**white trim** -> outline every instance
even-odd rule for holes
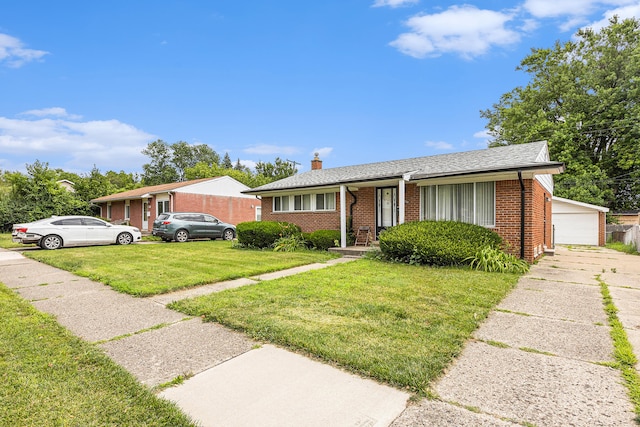
[[[609,208],[595,205],[576,201],[575,200],[567,199],[555,196],[553,196],[552,199],[554,201],[562,202],[577,206],[584,207],[584,208],[596,210],[602,212],[609,212]]]
[[[346,186],[341,184],[340,189],[340,218],[341,240],[341,248],[346,248],[347,244],[346,207]]]
[[[398,197],[399,201],[398,212],[398,224],[403,224],[405,221],[405,207],[406,203],[405,188],[405,180],[401,179],[398,183]]]

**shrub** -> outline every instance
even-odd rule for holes
[[[341,237],[341,232],[338,230],[318,230],[311,233],[308,237],[308,239],[312,245],[314,247],[319,250],[328,250],[328,248],[336,246],[334,241],[340,241]]]
[[[238,224],[236,228],[238,243],[243,246],[255,248],[267,248],[272,247],[277,240],[282,237],[286,237],[294,235],[300,235],[301,231],[300,227],[294,224],[285,222],[265,221],[253,221]]]
[[[443,266],[468,264],[473,257],[484,247],[499,248],[502,241],[499,235],[491,230],[476,225],[452,221],[415,221],[389,228],[379,235],[380,248],[386,258],[402,262]]]
[[[470,258],[472,268],[479,270],[490,272],[511,273],[523,274],[529,270],[529,264],[525,261],[514,256],[506,253],[499,249],[488,246],[479,250],[474,257]]]
[[[281,237],[274,242],[273,247],[274,251],[281,252],[293,252],[298,250],[307,249],[306,242],[301,234],[292,235]]]

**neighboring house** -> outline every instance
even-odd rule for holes
[[[58,180],[57,182],[60,186],[64,188],[68,191],[71,192],[75,192],[74,186],[76,185],[71,181],[66,179],[61,179],[63,180]]]
[[[127,222],[148,232],[152,227],[153,222],[160,213],[169,211],[200,212],[212,214],[221,220],[235,225],[241,222],[257,220],[255,215],[259,215],[260,201],[254,197],[241,193],[250,188],[227,175],[214,178],[206,178],[182,182],[144,187],[94,199],[92,202],[100,206],[101,216],[115,222]]]
[[[604,246],[606,242],[606,214],[609,210],[608,208],[580,202],[554,196],[552,200],[553,204],[552,209],[554,233],[554,244],[570,244],[587,245]]]
[[[613,216],[617,218],[620,224],[629,225],[636,225],[640,224],[640,211],[631,211],[619,212],[613,213]]]
[[[536,260],[551,244],[551,199],[553,192],[553,175],[564,171],[563,163],[550,161],[546,141],[473,151],[326,169],[322,169],[322,161],[316,156],[312,161],[312,170],[246,191],[262,198],[262,219],[296,223],[306,232],[322,229],[341,230],[341,246],[346,247],[348,217],[352,219],[352,227],[355,231],[362,226],[370,226],[376,237],[384,228],[414,220],[456,220],[478,224],[495,230],[509,246],[510,252],[529,261]]]

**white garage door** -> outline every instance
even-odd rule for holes
[[[562,244],[598,245],[598,216],[598,212],[593,213],[553,213],[553,221],[555,229],[555,244]]]

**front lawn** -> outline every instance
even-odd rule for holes
[[[364,259],[349,263],[188,300],[172,303],[172,308],[244,331],[254,338],[290,347],[344,367],[352,371],[422,395],[428,394],[430,384],[461,351],[465,342],[491,310],[514,286],[519,276],[448,268],[436,268],[387,263]]]
[[[0,425],[5,426],[195,426],[173,403],[156,397],[149,389],[137,382],[133,376],[117,365],[95,347],[79,339],[57,324],[51,316],[39,312],[0,282]]]
[[[262,274],[316,262],[324,262],[337,256],[328,252],[316,251],[304,251],[291,253],[234,249],[229,241],[195,241],[183,243],[136,244],[125,246],[98,246],[60,249],[52,251],[34,250],[22,252],[25,256],[71,272],[106,284],[121,292],[139,296],[145,296],[169,292],[194,286]]]

